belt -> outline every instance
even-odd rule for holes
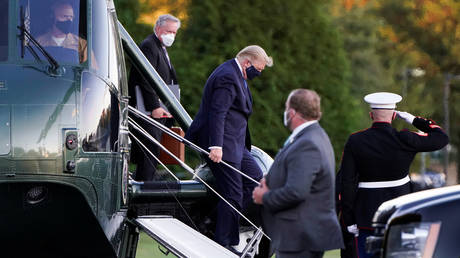
[[[395,187],[403,185],[411,181],[408,175],[403,178],[398,180],[387,181],[367,182],[360,182],[358,186],[360,188],[380,188]]]

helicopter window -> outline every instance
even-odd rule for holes
[[[0,0],[0,61],[7,61],[8,49],[8,0]]]
[[[108,86],[105,81],[88,72],[84,72],[82,75],[82,92],[81,115],[81,132],[80,134],[83,150],[87,152],[108,152],[117,151],[118,130],[119,118],[119,103],[116,95],[110,91]]]
[[[118,72],[119,66],[119,62],[117,53],[117,49],[116,47],[119,42],[116,40],[115,33],[115,28],[112,19],[109,19],[109,25],[110,23],[109,30],[109,44],[110,42],[109,49],[110,54],[109,56],[110,60],[109,61],[109,77],[114,84],[118,87],[118,80],[119,76]]]
[[[86,1],[72,0],[20,0],[20,10],[24,13],[19,15],[19,22],[22,26],[21,17],[24,18],[24,26],[42,47],[55,59],[60,63],[70,63],[74,64],[82,63],[87,61],[86,18]],[[19,39],[19,44],[23,44],[20,48],[30,46],[32,50],[24,50],[24,58],[29,59],[33,59],[35,55],[31,52],[36,52],[39,58],[44,58],[39,50],[27,38],[23,41]]]
[[[106,1],[97,0],[93,0],[92,3],[92,42],[92,51],[97,61],[97,73],[101,75],[104,78],[108,78],[108,61],[109,59],[107,50],[109,46],[108,35],[108,29],[107,8]]]
[[[111,12],[111,19],[113,27],[113,32],[116,37],[114,37],[116,49],[116,57],[118,61],[117,63],[118,65],[118,74],[119,74],[118,78],[114,78],[118,80],[118,86],[122,93],[126,93],[127,95],[127,79],[126,81],[127,75],[126,70],[125,61],[122,44],[120,34],[119,35],[118,19],[115,12]]]

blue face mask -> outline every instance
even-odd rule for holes
[[[246,68],[246,71],[247,79],[251,80],[256,77],[262,74],[261,73],[261,72],[256,69],[252,64],[250,67]]]

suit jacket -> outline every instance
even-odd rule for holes
[[[292,142],[279,151],[266,177],[266,182],[270,191],[263,196],[263,223],[265,230],[272,239],[272,249],[284,252],[297,252],[305,250],[318,251],[337,249],[343,246],[342,236],[335,210],[334,187],[335,163],[333,150],[328,135],[317,122],[301,130]]]
[[[140,48],[145,56],[166,84],[178,84],[176,74],[171,62],[171,68],[169,65],[168,60],[164,51],[161,43],[154,33],[152,33],[141,43]],[[137,103],[135,91],[135,86],[139,85],[144,99],[144,103],[146,111],[151,111],[159,107],[160,107],[160,101],[154,89],[142,76],[135,67],[132,67],[130,72],[129,85],[130,105],[135,107]]]
[[[245,81],[235,59],[231,59],[218,66],[209,77],[204,88],[201,104],[199,110],[185,136],[189,140],[206,149],[211,146],[221,146],[223,149],[223,160],[235,163],[241,163],[243,152],[245,146],[250,150],[251,145],[248,124],[248,119],[252,111],[252,97],[249,88],[245,85]]]
[[[411,192],[410,183],[401,186],[381,188],[358,188],[358,182],[367,182],[390,181],[402,179],[408,175],[410,166],[417,152],[424,152],[437,150],[443,148],[448,142],[448,137],[439,126],[428,120],[416,116],[412,124],[425,133],[416,133],[405,130],[398,131],[392,127],[390,123],[374,122],[371,128],[352,134],[345,145],[339,174],[338,187],[341,200],[342,217],[346,226],[356,224],[362,228],[371,228],[371,221],[376,210],[383,202]]]

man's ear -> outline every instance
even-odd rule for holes
[[[246,65],[247,67],[246,68],[250,67],[252,63],[251,62],[249,59],[246,59]]]
[[[393,112],[392,119],[393,121],[396,117],[397,113],[395,112]]]
[[[374,119],[372,111],[368,113],[370,114],[369,115],[372,121]]]

